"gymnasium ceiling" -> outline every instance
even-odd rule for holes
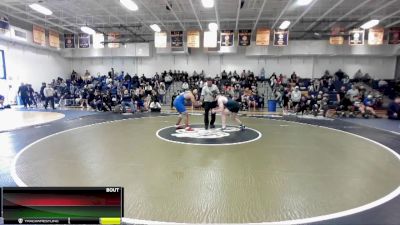
[[[329,33],[330,27],[336,24],[344,27],[348,30],[355,27],[359,27],[362,23],[372,19],[381,19],[380,25],[386,28],[400,26],[400,0],[315,0],[307,6],[299,6],[295,0],[217,0],[213,8],[204,8],[200,0],[134,0],[139,7],[139,11],[129,11],[117,0],[0,0],[0,15],[8,15],[11,24],[31,30],[33,24],[44,26],[58,31],[62,33],[80,32],[80,27],[86,24],[94,28],[99,32],[105,33],[115,31],[125,35],[134,37],[136,41],[153,40],[153,33],[148,25],[156,23],[164,30],[185,30],[193,28],[207,30],[208,22],[216,22],[220,24],[220,29],[252,29],[263,26],[277,28],[283,20],[291,20],[291,39],[325,39]],[[53,11],[53,15],[45,16],[31,9],[28,5],[37,2]],[[167,4],[171,5],[172,10],[167,10]]]

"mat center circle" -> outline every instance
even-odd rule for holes
[[[218,127],[211,129],[205,129],[203,125],[199,124],[191,125],[192,130],[190,131],[183,129],[178,129],[174,126],[165,127],[157,131],[156,135],[161,139],[167,141],[175,143],[183,144],[204,145],[230,145],[241,144],[250,142],[258,140],[262,135],[259,131],[251,128],[247,128],[242,131],[239,127],[229,126],[225,129]]]

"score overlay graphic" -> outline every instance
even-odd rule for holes
[[[125,190],[121,187],[70,187],[66,188],[56,187],[51,188],[31,187],[26,187],[22,188],[18,187],[4,187],[2,193],[2,201],[4,224],[120,224],[124,213],[123,209],[124,203],[123,198]]]

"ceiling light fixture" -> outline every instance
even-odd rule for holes
[[[202,3],[205,8],[210,8],[214,7],[214,0],[202,0]]]
[[[212,31],[217,31],[218,29],[218,24],[214,23],[209,23],[208,26],[209,30]]]
[[[132,11],[136,11],[138,10],[138,6],[137,5],[134,1],[130,0],[120,0],[120,3],[128,9]]]
[[[380,21],[375,19],[376,20],[371,20],[365,23],[360,27],[363,29],[369,29],[379,24]]]
[[[150,28],[155,32],[160,32],[161,30],[161,29],[157,24],[154,24],[150,25]]]
[[[314,0],[297,0],[297,5],[302,6],[308,5]]]
[[[288,28],[290,26],[291,22],[286,20],[287,21],[283,21],[281,25],[280,24],[279,29],[284,30]]]
[[[81,29],[82,32],[92,35],[96,34],[96,31],[93,29],[87,26],[82,26]]]
[[[47,8],[43,6],[36,3],[32,4],[30,4],[29,7],[34,10],[40,13],[48,16],[53,14],[53,12]]]

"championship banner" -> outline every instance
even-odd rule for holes
[[[239,42],[239,46],[250,46],[251,40],[251,30],[239,30],[238,37]]]
[[[73,34],[64,34],[64,47],[67,48],[75,48],[75,35]]]
[[[118,42],[120,37],[120,33],[116,32],[110,32],[112,33],[108,33],[108,41],[111,42]],[[108,48],[119,48],[120,46],[120,44],[118,43],[108,43]]]
[[[258,30],[257,28],[256,39],[256,45],[261,46],[268,46],[270,42],[270,29],[266,28],[259,28]]]
[[[330,37],[329,41],[330,45],[343,45],[344,43],[344,37],[342,36],[334,36]]]
[[[221,44],[219,45],[224,46],[233,46],[234,44],[234,31],[232,30],[222,30],[221,33],[221,40],[220,38]]]
[[[286,46],[288,45],[289,35],[289,31],[283,31],[279,30],[281,31],[274,31],[274,46]]]
[[[376,28],[373,28],[369,29],[368,36],[368,45],[381,45],[383,44],[384,34],[384,28],[380,27]]]
[[[365,31],[363,30],[351,30],[349,33],[349,45],[364,45],[364,39]]]
[[[392,45],[400,44],[400,27],[395,27],[397,28],[390,28],[389,31],[389,41],[388,43]]]
[[[0,33],[4,33],[9,31],[10,30],[10,26],[9,22],[8,17],[4,16],[0,16]]]
[[[183,46],[183,31],[171,31],[171,48],[182,48]]]
[[[344,37],[342,36],[344,33],[344,28],[339,26],[335,26],[331,28],[331,36],[329,40],[329,43],[332,45],[343,45],[344,43]]]
[[[40,45],[45,46],[46,46],[46,41],[45,30],[44,28],[39,26],[33,25],[33,42]]]
[[[217,46],[217,42],[218,36],[216,31],[205,31],[204,34],[204,48],[216,48]]]
[[[199,48],[200,46],[200,32],[198,31],[188,31],[187,34],[187,47],[190,48]]]
[[[55,31],[51,30],[49,32],[49,43],[50,47],[60,48],[60,44],[59,33]]]
[[[104,41],[105,39],[103,34],[101,33],[97,33],[93,35],[93,48],[97,49],[102,48],[104,48]]]
[[[165,32],[155,32],[155,36],[154,40],[155,48],[166,48],[167,46],[167,33]]]
[[[80,33],[78,36],[79,49],[80,48],[89,48],[90,46],[90,34],[84,33]]]

